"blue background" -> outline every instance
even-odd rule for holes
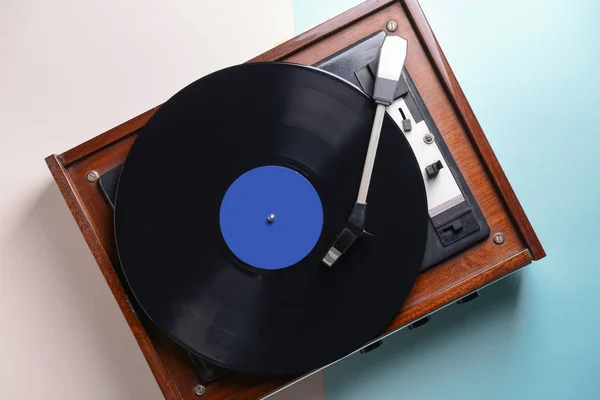
[[[353,355],[325,371],[327,399],[538,399],[600,399],[600,263],[597,256],[600,248],[600,195],[597,158],[600,147],[600,2],[596,0],[560,1],[507,0],[503,1],[447,1],[421,0],[421,5],[475,113],[548,254],[546,258],[482,291],[480,298],[464,306],[453,305],[433,315],[430,323],[414,331],[404,330],[387,339],[379,349],[366,355]],[[295,0],[295,22],[297,33],[357,4],[351,0]]]

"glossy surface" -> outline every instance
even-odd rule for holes
[[[531,262],[531,256],[521,235],[513,220],[518,209],[518,200],[504,198],[494,187],[494,182],[503,180],[503,175],[491,174],[485,165],[493,160],[493,153],[477,154],[474,148],[487,140],[482,136],[473,136],[460,121],[473,116],[468,109],[465,116],[451,105],[449,97],[455,95],[446,91],[439,77],[453,74],[449,67],[438,71],[426,55],[427,43],[421,42],[409,20],[420,15],[407,15],[399,3],[387,0],[362,2],[358,7],[318,27],[255,58],[262,61],[285,60],[306,64],[312,64],[379,30],[391,19],[398,21],[398,33],[412,42],[406,65],[456,161],[482,209],[493,231],[505,232],[506,242],[500,247],[489,240],[465,251],[461,257],[452,258],[431,271],[420,274],[402,310],[387,328],[386,333],[416,320],[439,308],[460,298]],[[115,269],[119,265],[115,247],[111,208],[98,185],[91,184],[86,178],[87,171],[95,169],[102,173],[122,164],[139,130],[157,110],[157,107],[59,155],[47,157],[46,161],[112,292],[166,398],[170,400],[190,400],[197,399],[191,388],[198,383],[186,353],[158,331],[156,327],[145,319],[143,313],[135,312],[123,288],[121,278]],[[208,386],[204,397],[208,400],[227,398],[236,400],[257,398],[290,382],[294,377],[271,378],[244,374],[229,374],[220,380]],[[355,325],[361,325],[362,319],[356,318]],[[529,236],[526,240],[534,240],[536,236]]]
[[[314,68],[278,63],[259,63],[233,67],[212,74],[189,85],[160,107],[140,132],[125,161],[116,196],[115,221],[116,242],[125,275],[135,297],[151,320],[180,345],[218,364],[237,371],[267,374],[302,373],[336,360],[378,335],[401,309],[419,270],[425,247],[427,211],[423,181],[414,154],[402,133],[389,118],[385,119],[371,187],[366,229],[371,235],[364,235],[334,268],[326,268],[320,261],[349,218],[358,190],[375,107],[371,99],[341,79]],[[317,190],[323,209],[323,227],[316,246],[302,261],[289,268],[270,271],[249,266],[230,252],[220,233],[219,212],[225,192],[239,176],[266,165],[284,167],[302,175]],[[239,90],[235,111],[223,105],[233,88]],[[183,171],[197,170],[202,179],[191,182]],[[360,325],[356,325],[356,312],[362,316]]]

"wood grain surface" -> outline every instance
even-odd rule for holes
[[[476,148],[483,158],[492,180],[510,209],[513,219],[531,252],[534,260],[542,259],[546,254],[521,205],[487,139],[448,62],[427,21],[417,0],[404,0],[405,6],[417,33],[440,76],[445,89],[449,93],[449,98],[472,140]]]
[[[170,400],[180,399],[177,388],[171,379],[154,346],[136,313],[115,271],[115,266],[108,254],[101,238],[85,205],[72,181],[69,174],[64,168],[57,156],[50,156],[46,158],[46,162],[82,233],[127,322],[139,345],[166,399]]]
[[[401,328],[459,299],[544,256],[544,251],[497,160],[416,1],[408,0],[402,3],[389,0],[374,0],[365,3],[251,60],[256,61],[282,60],[311,65],[366,36],[383,29],[388,21],[393,19],[399,24],[395,33],[410,41],[406,67],[474,195],[493,233],[502,232],[507,240],[501,245],[494,244],[490,238],[420,275],[401,311],[382,335]],[[62,154],[48,157],[46,161],[107,282],[136,338],[166,399],[198,399],[192,390],[199,382],[186,353],[134,310],[120,279],[118,260],[113,234],[112,209],[104,197],[97,182],[89,182],[86,177],[88,171],[95,170],[102,174],[123,163],[137,133],[159,107],[155,108]],[[297,377],[260,377],[238,373],[231,373],[207,386],[203,399],[256,399],[286,384]]]

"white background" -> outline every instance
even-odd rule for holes
[[[137,345],[43,161],[51,153],[60,153],[117,125],[164,101],[181,88],[201,76],[221,67],[242,62],[294,35],[292,0],[181,1],[133,0],[125,2],[114,0],[43,1],[1,0],[0,8],[0,205],[0,397],[4,399],[158,399],[162,397]],[[315,385],[323,385],[319,377]]]

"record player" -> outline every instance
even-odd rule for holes
[[[352,353],[374,350],[384,337],[407,326],[414,328],[426,323],[433,312],[453,302],[464,303],[476,297],[479,289],[546,255],[467,102],[416,0],[367,2],[243,64],[218,71],[189,85],[163,104],[62,154],[45,159],[145,356],[166,399],[254,399],[268,395]],[[224,103],[234,101],[243,111],[231,118]],[[201,185],[184,175],[192,165],[197,172]]]

